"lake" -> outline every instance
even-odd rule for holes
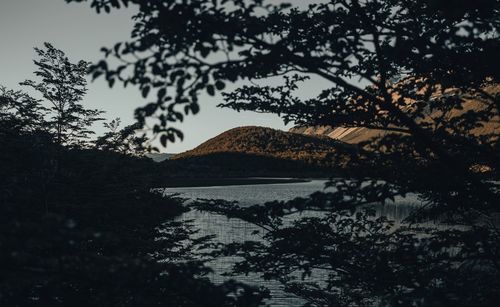
[[[222,199],[232,201],[238,201],[240,205],[245,206],[256,204],[262,204],[268,201],[277,200],[290,200],[297,197],[305,197],[314,192],[324,190],[325,180],[312,180],[307,182],[276,184],[268,184],[198,187],[168,188],[164,189],[164,195],[177,194],[181,197],[191,199],[201,198],[206,199]],[[259,227],[237,219],[230,219],[220,215],[192,210],[182,215],[178,220],[193,220],[195,228],[199,230],[199,235],[215,235],[217,242],[225,243],[238,242],[249,240],[259,240],[259,234],[251,234],[255,231],[262,231]],[[273,306],[300,306],[305,302],[290,294],[283,291],[280,283],[272,281],[265,281],[256,274],[250,274],[246,276],[236,276],[231,278],[250,284],[263,286],[269,289],[272,297],[269,303]],[[411,195],[405,198],[397,198],[394,203],[389,203],[375,207],[378,215],[385,215],[399,224],[413,209],[421,204],[417,197]],[[236,260],[230,257],[221,257],[208,264],[214,271],[211,278],[216,284],[229,278],[221,274],[229,271]]]

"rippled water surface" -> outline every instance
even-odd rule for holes
[[[193,199],[199,198],[210,199],[223,199],[231,201],[237,201],[242,205],[262,204],[268,201],[279,200],[288,200],[298,197],[304,197],[314,192],[324,190],[325,180],[313,180],[309,182],[278,184],[269,184],[226,186],[203,187],[169,188],[165,189],[164,194],[178,193],[182,197]],[[194,220],[195,227],[200,230],[200,235],[216,235],[216,240],[223,243],[240,242],[247,240],[259,240],[259,234],[252,234],[252,232],[262,230],[256,226],[237,219],[229,219],[224,216],[203,212],[191,211],[182,215],[179,219],[184,220]],[[240,281],[255,285],[264,286],[270,290],[272,298],[269,303],[273,306],[299,306],[305,302],[283,291],[281,285],[277,282],[264,280],[254,273],[247,276],[232,277]],[[396,199],[396,202],[377,207],[377,213],[399,222],[406,217],[414,207],[419,205],[418,199],[411,196],[405,199]],[[230,271],[231,266],[235,263],[235,259],[224,257],[209,263],[215,272],[212,277],[214,282],[220,282],[227,278],[220,274]]]

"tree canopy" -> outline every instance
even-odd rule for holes
[[[388,0],[341,0],[319,1],[306,7],[296,7],[286,2],[230,0],[210,1],[88,0],[98,13],[132,4],[138,7],[130,40],[103,49],[105,59],[92,66],[93,78],[103,76],[112,87],[116,82],[135,85],[150,102],[136,110],[136,117],[141,125],[149,118],[157,119],[151,131],[165,144],[183,134],[171,125],[200,110],[199,94],[205,92],[212,95],[225,90],[227,83],[277,77],[284,78],[281,86],[244,85],[224,96],[223,107],[275,113],[298,125],[327,125],[378,129],[390,132],[360,145],[364,152],[350,165],[354,171],[351,178],[334,179],[329,183],[337,190],[287,202],[275,202],[243,209],[223,202],[200,203],[197,208],[239,218],[263,226],[266,242],[230,245],[224,252],[245,257],[236,271],[261,273],[265,277],[280,280],[288,290],[305,298],[313,305],[355,305],[382,302],[391,305],[423,304],[490,305],[500,296],[499,243],[498,228],[492,220],[498,209],[499,189],[493,179],[498,178],[498,120],[500,105],[498,82],[500,67],[499,51],[500,1]],[[381,203],[410,194],[418,195],[423,205],[408,218],[411,223],[426,220],[465,225],[466,231],[425,229],[415,225],[392,232],[391,223],[382,218],[374,221],[358,211],[360,206]],[[332,84],[312,99],[304,100],[294,94],[312,76],[326,79]],[[296,277],[297,272],[309,276],[314,269],[330,271],[321,283],[312,283]],[[299,218],[291,225],[286,223],[288,217],[307,211],[322,212],[321,218]],[[483,134],[477,131],[490,124],[497,125]],[[65,0],[69,2],[82,2],[86,0]]]
[[[71,63],[63,51],[56,48],[49,43],[45,43],[43,49],[39,48],[34,48],[40,59],[33,61],[38,68],[34,74],[42,80],[38,82],[31,80],[27,80],[21,83],[21,85],[31,87],[42,94],[44,99],[51,105],[49,106],[51,120],[47,122],[47,128],[56,135],[56,140],[58,144],[71,145],[79,144],[85,142],[93,132],[90,128],[93,123],[103,119],[99,117],[104,112],[97,110],[87,109],[80,103],[87,91],[86,85],[87,83],[86,77],[90,63],[80,60],[77,64]]]
[[[184,115],[199,112],[198,94],[203,91],[213,94],[224,89],[227,82],[296,73],[302,75],[315,74],[332,82],[332,86],[312,101],[304,102],[283,93],[274,99],[261,88],[251,87],[242,89],[232,94],[226,106],[241,109],[261,110],[281,114],[287,119],[301,123],[364,124],[385,128],[391,123],[404,127],[423,140],[431,144],[430,136],[417,125],[412,117],[401,110],[405,98],[423,99],[434,92],[438,83],[444,89],[452,87],[472,87],[476,89],[488,78],[498,79],[499,63],[494,55],[498,47],[498,0],[460,1],[452,6],[445,1],[433,0],[415,2],[403,0],[385,1],[327,1],[309,5],[306,9],[293,8],[283,0],[276,4],[264,1],[116,1],[92,0],[91,5],[97,10],[115,8],[132,3],[140,7],[130,41],[118,43],[112,48],[104,49],[105,54],[123,60],[117,67],[110,67],[105,60],[93,66],[94,78],[104,74],[112,86],[116,80],[137,85],[146,98],[152,90],[157,90],[155,101],[137,110],[136,115],[139,120],[155,115],[159,121],[153,130],[157,133],[166,133],[170,140],[175,135],[167,124],[184,119]],[[417,82],[406,82],[397,87],[391,87],[389,83],[409,77]],[[257,96],[262,103],[247,100],[248,95]],[[284,89],[293,90],[293,82],[289,80]],[[362,80],[370,87],[362,88],[357,80]],[[393,104],[394,94],[401,97]]]
[[[227,82],[283,76],[285,82],[280,86],[243,86],[230,93],[224,93],[225,101],[222,106],[240,110],[250,110],[276,113],[298,125],[312,125],[355,126],[399,132],[369,145],[378,156],[363,160],[381,165],[399,163],[428,161],[440,169],[446,167],[448,176],[462,178],[453,183],[453,189],[468,189],[469,182],[488,199],[478,201],[489,203],[493,196],[473,172],[474,166],[486,164],[496,170],[498,149],[495,134],[479,135],[471,133],[472,129],[498,120],[498,90],[484,90],[489,84],[493,89],[498,79],[499,61],[495,54],[499,43],[498,34],[500,1],[494,0],[457,2],[452,6],[441,0],[413,1],[342,1],[336,0],[314,3],[304,8],[293,7],[285,1],[279,2],[227,0],[217,1],[115,1],[93,0],[90,5],[98,11],[134,4],[139,7],[130,41],[118,43],[111,48],[103,48],[104,56],[116,58],[119,62],[103,60],[92,66],[93,77],[104,76],[111,86],[118,80],[124,84],[135,84],[145,97],[154,101],[136,109],[136,117],[141,125],[149,118],[159,120],[152,128],[154,134],[159,135],[163,145],[183,134],[171,124],[199,111],[198,95],[205,91],[212,96],[217,91],[223,91]],[[294,91],[312,74],[331,81],[331,86],[312,99],[304,100],[294,96]],[[464,104],[473,98],[481,106],[464,111]],[[398,184],[409,186],[408,178],[403,176]],[[385,161],[379,161],[378,153],[384,153]]]
[[[186,210],[181,199],[152,194],[150,188],[158,185],[164,175],[153,161],[139,157],[141,139],[134,135],[137,124],[119,130],[118,120],[108,124],[111,131],[94,144],[88,143],[89,127],[101,112],[85,108],[81,102],[85,91],[87,63],[82,61],[72,64],[61,51],[46,43],[44,49],[37,49],[40,59],[35,62],[39,69],[34,73],[42,80],[23,82],[43,93],[44,99],[36,99],[22,91],[13,91],[0,86],[0,218],[0,306],[152,306],[156,305],[183,306],[237,306],[258,305],[266,296],[266,292],[233,280],[215,286],[206,276],[211,270],[204,265],[209,256],[194,259],[193,254],[210,246],[210,237],[191,238],[195,232],[191,224],[172,220]]]

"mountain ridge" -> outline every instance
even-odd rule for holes
[[[324,136],[349,144],[353,145],[390,134],[399,133],[382,129],[378,129],[362,127],[336,127],[324,125],[301,126],[293,127],[288,132],[312,136]],[[468,131],[469,135],[478,136],[492,135],[493,137],[500,135],[500,119],[498,115],[488,121],[481,122],[482,126],[474,127]],[[476,99],[465,99],[461,106],[450,110],[447,118],[452,119],[464,114],[465,112],[485,109],[485,103]],[[483,91],[493,96],[500,93],[500,84],[494,84],[482,88]],[[442,116],[438,111],[427,115],[426,121],[431,121],[435,118]]]

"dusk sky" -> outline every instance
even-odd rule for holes
[[[134,7],[114,11],[110,14],[96,14],[87,4],[67,3],[63,0],[0,0],[0,41],[2,42],[0,62],[1,79],[0,84],[12,89],[20,89],[19,82],[34,78],[33,73],[36,69],[33,61],[35,54],[33,47],[41,47],[44,42],[50,42],[57,48],[63,50],[73,62],[82,59],[89,61],[96,61],[102,58],[101,47],[114,45],[115,42],[128,40],[133,23],[131,19],[135,11]],[[200,95],[201,112],[195,116],[189,116],[184,122],[177,125],[185,134],[184,142],[170,144],[161,152],[181,152],[192,148],[224,131],[234,127],[250,125],[263,126],[287,130],[291,125],[285,127],[281,119],[273,115],[244,112],[239,113],[231,110],[215,108],[223,99],[219,96],[213,97]],[[111,119],[120,117],[125,125],[133,122],[133,109],[146,103],[137,88],[129,87],[124,89],[119,83],[111,90],[102,78],[88,84],[89,91],[83,102],[86,107],[106,110],[106,118]],[[320,79],[312,79],[297,94],[302,97],[310,97],[329,84]],[[104,129],[101,122],[94,129],[101,134]],[[260,81],[261,85],[272,81]],[[304,1],[293,1],[304,5]],[[228,86],[228,91],[235,86]]]

